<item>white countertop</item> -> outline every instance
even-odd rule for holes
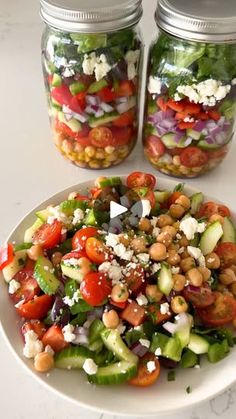
[[[134,151],[125,163],[115,168],[102,172],[79,169],[64,160],[55,150],[50,137],[40,60],[40,38],[42,27],[38,13],[38,0],[1,0],[0,15],[0,87],[1,142],[0,163],[1,195],[0,218],[0,242],[4,241],[11,230],[29,210],[52,194],[73,184],[105,174],[124,174],[134,170],[152,171],[154,170],[144,158],[140,144]],[[0,338],[0,405],[6,419],[27,419],[31,417],[35,419],[73,419],[78,418],[101,419],[103,415],[92,413],[62,399],[45,389],[30,376],[24,370],[9,351],[1,335]],[[230,153],[223,164],[215,171],[201,178],[189,181],[192,185],[223,201],[236,211],[235,196],[235,166],[236,146],[234,142]],[[223,419],[231,419],[235,418],[236,398],[236,385],[223,394],[209,402],[183,413],[172,415],[171,419],[214,419],[219,416]],[[153,14],[156,0],[143,0],[145,10],[142,26],[145,36],[146,46],[155,33]],[[104,415],[104,419],[111,419],[112,416]]]

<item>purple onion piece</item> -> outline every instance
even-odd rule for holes
[[[88,105],[95,106],[99,106],[100,102],[100,100],[98,96],[90,95],[86,95],[86,102]]]
[[[194,127],[194,131],[201,132],[206,128],[207,122],[208,121],[205,121],[199,120]]]
[[[176,362],[172,360],[162,357],[159,357],[159,360],[161,364],[164,368],[170,369],[174,369],[178,366],[178,362]]]
[[[59,319],[61,315],[60,311],[65,307],[65,304],[60,296],[56,296],[51,312],[51,320],[54,322]]]
[[[87,313],[88,318],[92,317],[93,316],[94,318],[101,319],[104,311],[104,308],[102,307],[98,307],[94,309],[94,310]]]
[[[73,332],[76,335],[84,335],[88,337],[89,333],[89,330],[87,328],[80,326],[76,326]]]
[[[142,357],[148,352],[148,348],[145,346],[144,346],[139,342],[135,343],[131,348],[131,351],[135,354],[140,357]]]
[[[70,310],[66,308],[67,309],[64,309],[62,314],[61,316],[60,323],[62,327],[66,326],[69,323],[70,319]]]
[[[196,293],[196,294],[201,292],[201,288],[199,287],[194,286],[192,285],[188,285],[185,289],[186,291],[190,291],[191,292]]]

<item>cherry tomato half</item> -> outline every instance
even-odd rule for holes
[[[24,268],[15,274],[14,279],[18,282],[20,283],[20,288],[13,294],[9,294],[15,305],[21,301],[24,300],[25,303],[31,300],[37,295],[39,294],[41,290],[36,280],[33,275],[34,275],[34,271],[31,269]]]
[[[133,131],[132,127],[124,127],[113,126],[111,129],[114,141],[114,145],[117,146],[121,146],[125,145],[131,141],[134,134],[133,135]]]
[[[108,250],[104,244],[104,243],[97,239],[93,237],[91,237],[87,239],[85,246],[86,253],[88,257],[91,261],[95,263],[100,264],[104,262],[108,259]]]
[[[32,242],[34,243],[32,244],[37,244],[41,245],[44,249],[54,248],[57,244],[59,244],[61,240],[61,236],[62,224],[60,221],[56,220],[51,224],[45,223],[34,233]]]
[[[64,340],[64,336],[61,327],[58,325],[52,325],[47,331],[44,335],[42,339],[42,344],[43,342],[44,346],[50,345],[52,349],[56,352],[58,352],[65,348],[65,347],[69,346],[69,343]]]
[[[103,303],[108,296],[111,292],[112,286],[111,282],[108,279],[105,274],[94,272],[90,272],[92,273],[87,274],[82,282],[80,286],[80,291],[83,298],[86,302],[92,306],[97,306]]]
[[[135,118],[135,114],[133,110],[130,110],[126,112],[122,114],[121,114],[119,118],[113,121],[113,125],[117,127],[127,127],[129,125],[133,125]]]
[[[159,361],[156,356],[152,353],[148,353],[145,355],[139,360],[138,369],[137,375],[129,381],[129,384],[141,387],[146,387],[151,385],[155,383],[157,380],[160,374],[160,365]],[[154,362],[155,370],[154,368],[153,371],[149,371],[148,364],[150,361]]]
[[[14,255],[13,247],[11,243],[9,243],[1,247],[0,248],[0,270],[1,270],[12,262]]]
[[[93,128],[89,133],[89,138],[93,146],[94,145],[96,147],[101,147],[101,148],[113,145],[114,141],[113,137],[112,132],[109,128],[105,127],[96,127],[98,128]]]
[[[208,325],[215,326],[221,326],[232,322],[236,315],[236,302],[234,298],[226,294],[223,294],[218,292],[214,292],[215,300],[213,304],[207,307],[198,310],[198,314],[204,323]]]
[[[220,243],[217,247],[215,251],[218,255],[220,258],[221,264],[221,268],[225,268],[229,267],[234,264],[236,264],[236,245],[235,243],[227,242],[223,242],[225,243]]]
[[[93,227],[87,227],[80,230],[75,233],[72,239],[72,249],[75,250],[77,249],[80,250],[85,248],[85,245],[88,238],[93,237],[97,235],[97,228]]]
[[[132,172],[127,178],[127,186],[132,189],[136,188],[145,187],[152,189],[154,189],[156,183],[156,179],[152,174],[148,174],[141,172]]]
[[[209,286],[205,285],[202,287],[196,288],[196,290],[195,291],[194,287],[189,286],[184,289],[183,292],[184,297],[187,301],[192,303],[194,307],[200,308],[204,308],[208,306],[212,305],[215,299],[215,295],[211,290]]]
[[[145,148],[145,150],[148,156],[153,157],[160,157],[164,154],[166,149],[160,138],[154,135],[149,135],[145,140],[145,144],[144,142]]]
[[[83,257],[86,257],[87,256],[85,251],[84,250],[80,250],[78,251],[72,251],[66,254],[62,257],[62,260],[67,260],[72,258],[79,259]]]
[[[198,218],[204,217],[209,218],[212,216],[210,215],[218,214],[224,217],[228,217],[232,214],[231,213],[228,207],[224,205],[221,205],[211,201],[210,201],[203,203],[197,215]]]
[[[180,155],[180,160],[182,165],[189,168],[199,167],[205,165],[208,161],[208,154],[202,150],[196,147],[192,146],[183,150]]]
[[[20,316],[25,318],[28,319],[40,319],[44,318],[47,314],[52,305],[53,299],[51,296],[44,294],[46,295],[37,296],[33,299],[17,307],[17,311]]]
[[[39,339],[41,340],[45,333],[47,329],[43,322],[42,322],[38,320],[32,320],[24,323],[21,329],[23,336],[29,331],[32,330],[37,334]]]

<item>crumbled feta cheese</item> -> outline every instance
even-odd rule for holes
[[[15,305],[16,308],[18,308],[22,306],[25,302],[24,298],[23,300],[20,301],[16,304]]]
[[[75,340],[76,336],[73,332],[75,328],[73,325],[69,324],[67,324],[67,325],[63,327],[62,332],[63,332],[64,340],[67,342],[73,342]]]
[[[154,227],[152,233],[152,235],[155,239],[156,238],[159,236],[160,232],[160,228],[158,227]]]
[[[137,74],[137,68],[136,64],[139,58],[140,52],[140,50],[136,50],[136,51],[131,50],[126,53],[125,58],[127,65],[128,79],[130,80],[134,79]]]
[[[148,90],[150,94],[160,94],[161,92],[162,82],[160,78],[159,77],[155,77],[151,76],[149,77]]]
[[[191,217],[188,217],[180,222],[180,230],[183,231],[186,236],[186,237],[188,240],[192,240],[194,237],[195,233],[203,233],[201,232],[205,231],[206,225],[205,223],[198,223],[198,222],[195,218]]]
[[[157,356],[161,356],[162,355],[162,351],[161,348],[157,348],[155,352],[156,357]]]
[[[169,309],[170,307],[168,302],[164,302],[166,303],[162,303],[160,306],[160,310],[161,314],[167,314],[169,313]]]
[[[121,320],[120,322],[116,329],[120,335],[122,335],[126,329],[126,327]]]
[[[84,59],[82,65],[84,74],[89,75],[93,75],[96,63],[97,63],[97,58],[95,52],[90,53],[92,54],[85,54]]]
[[[158,217],[153,216],[151,220],[150,221],[153,228],[157,227],[156,226],[158,221]]]
[[[64,57],[57,57],[55,61],[55,64],[57,68],[64,67],[66,67],[68,64],[68,62],[66,58]]]
[[[79,299],[80,295],[79,290],[76,290],[71,298],[68,296],[63,297],[63,302],[70,307],[71,307],[76,303],[80,300]]]
[[[193,367],[196,369],[200,369],[201,368],[199,364],[197,364]]]
[[[151,373],[156,370],[156,365],[154,361],[148,361],[147,364],[147,369],[149,373]]]
[[[236,78],[232,79],[231,83],[233,86],[236,85]]]
[[[161,269],[161,264],[159,263],[153,263],[152,267],[151,268],[152,274],[154,274]]]
[[[194,118],[192,117],[190,117],[188,116],[184,118],[184,122],[194,122]]]
[[[124,260],[131,260],[132,256],[133,256],[134,252],[133,250],[127,250],[125,246],[122,243],[115,245],[114,249],[113,249],[115,254],[119,257]]]
[[[182,99],[180,95],[177,93],[175,93],[174,96],[174,100],[176,101],[180,101]]]
[[[17,281],[14,279],[12,279],[9,283],[9,288],[8,290],[9,294],[14,294],[21,286],[21,284]]]
[[[113,248],[118,244],[120,243],[119,236],[115,234],[111,233],[107,233],[109,234],[105,237],[106,243],[106,245]]]
[[[207,79],[197,84],[187,85],[181,85],[177,87],[177,92],[182,94],[188,97],[190,101],[196,103],[200,103],[206,106],[215,106],[217,101],[224,99],[231,89],[231,85],[222,85],[223,82],[212,79]]]
[[[92,375],[97,373],[98,367],[96,363],[95,363],[93,359],[89,358],[87,359],[86,359],[83,365],[83,368],[85,372],[89,375]]]
[[[179,274],[180,270],[180,268],[175,266],[172,266],[171,269],[172,274]]]
[[[177,233],[176,235],[176,239],[179,240],[182,238],[181,234]]]
[[[60,221],[64,224],[69,225],[67,224],[71,224],[72,220],[73,217],[69,217],[64,213],[61,211],[59,206],[52,207],[54,206],[50,206],[48,207],[49,215],[47,221],[50,225],[51,224],[56,220]]]
[[[116,260],[112,260],[111,262],[107,261],[101,264],[98,269],[99,271],[100,272],[107,273],[109,278],[112,280],[112,285],[114,285],[120,282],[120,281],[123,277],[122,270],[121,266],[118,264]]]
[[[186,248],[182,247],[178,250],[178,254],[182,254],[185,250],[185,249]]]
[[[137,256],[138,259],[141,263],[146,264],[149,262],[150,256],[148,253],[139,253]]]
[[[66,77],[72,77],[75,73],[73,69],[72,68],[66,67],[64,71],[62,73],[63,76]]]
[[[73,258],[73,257],[69,259],[64,259],[63,262],[64,265],[69,266],[79,266],[81,262],[80,263],[80,258]]]
[[[79,223],[83,220],[84,216],[84,214],[83,210],[78,208],[78,210],[77,208],[74,212],[72,223],[74,225],[75,225]]]
[[[43,350],[46,352],[52,355],[52,357],[55,353],[51,346],[50,345],[46,345],[45,349]]]
[[[96,80],[99,81],[108,74],[112,67],[110,65],[107,61],[106,56],[103,54],[101,54],[99,58],[97,60],[94,68]]]
[[[141,306],[149,304],[148,303],[148,301],[145,295],[141,294],[136,298],[137,303]]]
[[[143,338],[139,339],[139,343],[143,346],[147,348],[151,347],[150,346],[150,342],[151,343],[148,339],[141,339]]]
[[[32,330],[28,330],[24,335],[25,343],[23,350],[23,353],[26,358],[33,358],[39,353],[43,351],[43,346],[42,342],[38,339],[38,335]]]
[[[190,256],[191,256],[195,259],[197,260],[201,255],[202,253],[200,249],[196,247],[191,246],[187,246],[187,250]]]

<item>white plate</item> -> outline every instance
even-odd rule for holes
[[[32,360],[27,360],[22,354],[23,344],[19,329],[19,318],[8,295],[7,286],[0,277],[0,299],[1,323],[3,334],[10,348],[27,372],[49,389],[61,396],[80,405],[91,409],[95,411],[104,412],[116,415],[136,416],[149,416],[175,412],[179,409],[187,408],[194,404],[201,402],[213,397],[224,390],[235,382],[235,371],[232,367],[236,362],[236,350],[231,351],[230,355],[217,365],[203,362],[200,369],[178,370],[176,374],[176,382],[167,382],[167,370],[162,370],[161,377],[155,385],[145,389],[132,387],[127,385],[98,387],[88,384],[85,374],[81,371],[54,370],[48,375],[40,374],[34,371]],[[9,236],[8,241],[22,242],[24,231],[35,221],[35,211],[42,209],[51,204],[57,204],[66,199],[70,192],[76,190],[84,192],[92,185],[91,181],[76,185],[56,194],[29,213],[19,224]],[[175,181],[158,177],[158,188],[172,190],[176,184]],[[185,190],[189,195],[197,191],[191,187],[186,186]],[[192,390],[191,394],[187,394],[185,389],[190,386]]]

